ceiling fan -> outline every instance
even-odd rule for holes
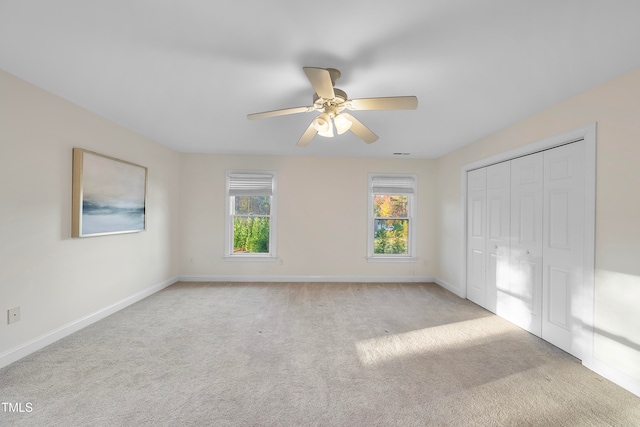
[[[406,96],[371,98],[349,99],[343,90],[333,87],[341,75],[339,70],[331,68],[302,67],[315,92],[312,105],[276,110],[246,115],[248,119],[252,120],[306,112],[317,111],[321,112],[311,123],[297,142],[296,146],[307,146],[316,134],[326,137],[334,137],[334,125],[338,134],[342,134],[349,129],[366,143],[371,143],[377,140],[378,136],[353,116],[343,110],[401,110],[416,109],[418,104],[417,96]]]

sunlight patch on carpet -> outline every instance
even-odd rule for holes
[[[397,334],[382,336],[356,342],[355,345],[359,359],[366,366],[372,366],[391,361],[399,358],[454,349],[461,349],[497,339],[505,334],[514,331],[514,326],[496,316],[489,316],[485,317]]]

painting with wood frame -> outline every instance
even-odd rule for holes
[[[147,168],[139,165],[79,148],[73,148],[72,237],[84,237],[137,232],[146,230],[146,196]]]

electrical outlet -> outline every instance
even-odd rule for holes
[[[282,258],[279,259],[279,264],[282,265],[284,265],[284,259]]]
[[[21,319],[20,307],[14,307],[16,308],[9,309],[8,312],[8,324],[11,324],[20,321]]]

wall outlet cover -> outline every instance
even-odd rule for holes
[[[8,312],[8,324],[11,324],[20,321],[21,319],[20,307],[14,307],[16,308],[9,309]]]

